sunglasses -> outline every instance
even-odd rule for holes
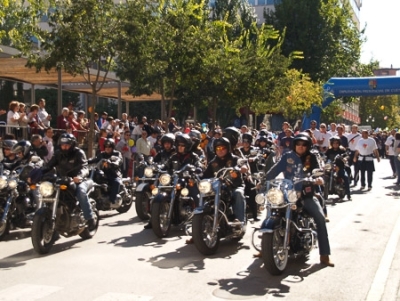
[[[298,142],[297,141],[296,146],[300,146],[305,147],[307,146],[307,143],[303,142]]]
[[[220,151],[228,149],[224,146],[218,146],[214,149],[217,151]]]

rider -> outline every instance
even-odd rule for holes
[[[122,198],[118,193],[122,184],[121,176],[122,176],[121,170],[122,162],[122,157],[121,152],[115,150],[115,141],[111,138],[107,138],[104,142],[104,146],[105,150],[101,152],[94,158],[88,160],[88,164],[97,163],[103,160],[104,164],[103,166],[105,175],[108,181],[108,185],[110,188],[109,192],[110,208],[119,208],[122,203]]]
[[[293,151],[283,154],[281,158],[269,171],[266,175],[266,180],[275,179],[281,172],[286,179],[292,179],[297,176],[301,178],[312,172],[313,169],[319,168],[319,165],[316,156],[310,152],[312,145],[312,141],[310,137],[307,133],[300,133],[295,136],[293,143]],[[334,265],[330,260],[330,247],[324,214],[321,206],[318,200],[314,195],[314,190],[310,191],[306,188],[301,191],[304,202],[304,208],[315,220],[317,227],[317,232],[319,245],[320,259],[321,264],[333,267]],[[323,185],[323,179],[319,177],[315,180],[315,185]]]
[[[203,175],[203,178],[213,178],[218,171],[223,168],[230,167],[237,167],[238,162],[239,158],[231,153],[231,143],[227,138],[223,137],[214,140],[213,147],[217,157],[210,161]],[[244,193],[244,184],[243,180],[241,176],[234,178],[232,183],[233,193],[233,212],[236,218],[236,222],[240,221],[243,225],[245,221],[245,211],[246,205]],[[241,173],[247,173],[248,169],[243,165],[240,170]]]
[[[3,160],[0,162],[3,164],[4,168],[11,171],[12,170],[17,166],[20,164],[17,160],[16,154],[11,151],[14,146],[18,143],[17,140],[4,140],[2,144],[3,152]]]
[[[257,214],[257,204],[255,201],[256,193],[255,186],[256,186],[250,174],[244,179],[245,187],[245,195],[248,196],[248,204],[253,217],[253,221],[259,221]],[[242,147],[239,148],[239,151],[243,157],[247,158],[251,157],[252,153],[255,149],[252,145],[253,140],[253,136],[247,132],[242,135]],[[257,162],[253,160],[248,162],[250,169],[252,175],[258,171],[257,166]]]
[[[88,169],[88,165],[85,152],[76,146],[76,139],[72,134],[62,133],[59,139],[60,148],[56,150],[52,158],[42,169],[42,173],[46,173],[55,167],[58,176],[63,176],[72,177],[73,181],[76,185],[75,195],[78,200],[84,215],[84,217],[88,222],[88,227],[90,231],[94,230],[96,224],[94,219],[92,209],[88,197],[88,184],[85,180],[89,173]]]
[[[267,173],[274,164],[274,159],[276,155],[276,153],[274,150],[272,138],[266,135],[261,135],[258,139],[258,143],[259,151],[263,156],[265,159],[265,166],[264,171]]]
[[[175,140],[175,135],[171,133],[167,133],[162,136],[160,140],[162,148],[162,149],[154,158],[154,162],[157,163],[164,164],[175,152],[176,151],[174,146]]]
[[[193,142],[193,145],[191,151],[198,155],[200,159],[205,160],[205,154],[204,150],[200,147],[201,138],[201,134],[200,131],[193,129],[189,132],[189,135],[191,138]]]
[[[341,141],[340,137],[336,136],[330,138],[330,148],[326,151],[325,155],[329,161],[333,162],[334,161],[336,156],[346,154],[347,152],[345,148],[341,146]],[[336,160],[335,164],[339,167],[338,176],[340,178],[343,180],[346,193],[348,200],[351,201],[350,189],[349,178],[347,173],[345,169],[346,166],[344,161],[342,160]],[[328,186],[328,183],[324,184]]]

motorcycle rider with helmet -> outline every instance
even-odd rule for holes
[[[238,163],[239,157],[232,154],[231,147],[231,143],[226,137],[222,137],[214,140],[213,146],[216,156],[209,163],[202,177],[203,178],[213,178],[218,171],[223,168],[229,167],[238,168]],[[233,212],[235,216],[237,222],[240,221],[243,225],[246,220],[245,215],[245,211],[246,205],[244,193],[244,182],[241,176],[234,178],[231,185],[232,189],[232,201]],[[240,173],[247,173],[248,170],[246,166],[242,166],[240,169]]]
[[[347,152],[345,148],[341,146],[341,140],[339,136],[334,136],[330,138],[330,148],[326,151],[325,155],[329,161],[333,162],[336,156],[346,154],[346,151]],[[346,166],[345,162],[342,160],[336,160],[335,164],[339,167],[339,169],[338,174],[337,172],[338,177],[342,179],[344,184],[346,194],[349,201],[351,201],[350,188],[349,177],[347,173]]]
[[[160,152],[158,152],[156,156],[154,158],[154,162],[157,163],[164,164],[176,151],[175,146],[174,148],[175,139],[175,135],[171,133],[167,133],[162,136],[160,140],[162,148]]]
[[[236,149],[238,141],[239,143],[240,131],[235,127],[231,126],[224,129],[222,137],[223,137],[227,138],[230,143],[230,151],[237,156],[241,157],[240,156],[240,154]]]
[[[319,165],[316,156],[310,152],[312,145],[312,141],[309,135],[303,132],[296,135],[293,141],[293,150],[282,155],[281,159],[266,173],[266,180],[271,180],[276,178],[281,172],[286,179],[293,179],[294,177],[298,177],[302,178],[311,173],[313,169],[318,169]],[[301,194],[304,201],[304,209],[313,217],[315,222],[316,222],[320,257],[320,263],[324,265],[333,267],[335,265],[329,260],[330,248],[327,229],[323,210],[318,200],[314,195],[314,187],[305,186],[301,188]],[[315,185],[323,185],[324,180],[320,177],[315,180]]]
[[[101,162],[99,161],[104,160],[104,173],[108,181],[109,191],[109,199],[111,203],[110,207],[114,209],[120,207],[122,203],[122,198],[118,193],[122,184],[121,176],[122,178],[121,168],[123,159],[120,151],[115,150],[115,141],[111,138],[107,138],[104,142],[104,146],[105,150],[101,152],[94,158],[88,160],[89,164]]]
[[[204,150],[200,147],[201,137],[201,132],[195,129],[192,129],[189,133],[189,135],[191,138],[193,142],[193,145],[191,151],[196,154],[197,154],[200,159],[204,162],[205,160],[205,154]]]
[[[19,142],[16,140],[7,139],[2,142],[3,156],[3,160],[0,162],[3,164],[4,168],[11,171],[12,170],[19,165],[19,163],[17,159],[16,154],[12,152],[12,148]]]
[[[96,225],[90,203],[88,197],[88,184],[85,178],[89,175],[88,164],[85,153],[82,149],[76,147],[76,140],[74,135],[67,133],[62,133],[59,138],[59,149],[57,149],[51,159],[41,170],[43,174],[56,167],[57,176],[64,176],[71,177],[76,186],[75,194],[78,201],[83,212],[84,216],[88,223],[88,227],[91,232],[94,229]]]

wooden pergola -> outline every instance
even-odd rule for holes
[[[58,112],[61,112],[62,106],[62,90],[81,93],[88,95],[92,94],[91,88],[87,83],[85,78],[81,75],[72,75],[66,72],[53,69],[49,71],[43,70],[39,72],[34,68],[26,67],[27,63],[27,59],[23,58],[14,58],[19,53],[16,49],[6,46],[0,45],[0,79],[2,79],[30,84],[32,89],[31,98],[31,103],[35,103],[35,88],[38,86],[50,87],[58,90]],[[101,90],[97,93],[97,96],[107,98],[118,100],[118,117],[122,112],[122,102],[126,102],[126,111],[129,112],[129,102],[150,101],[161,101],[161,95],[156,93],[149,95],[134,96],[127,93],[129,86],[129,82],[124,82],[119,80],[115,73],[110,72],[105,76],[105,72],[100,72],[100,76],[105,77],[105,83]],[[90,73],[94,76],[98,71],[91,68]]]

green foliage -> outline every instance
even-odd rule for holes
[[[361,124],[369,124],[374,128],[395,128],[400,126],[400,121],[399,96],[395,95],[390,96],[364,97],[360,97],[360,112]],[[370,120],[367,123],[366,119]],[[372,117],[374,120],[372,123]]]

